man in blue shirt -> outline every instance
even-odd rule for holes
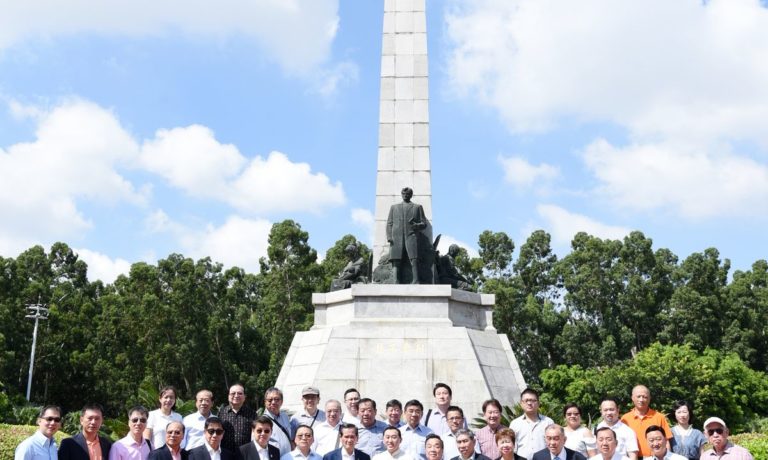
[[[17,447],[15,451],[15,460],[58,460],[58,456],[56,443],[53,438],[55,434],[61,426],[61,409],[57,406],[48,405],[43,407],[37,419],[38,430],[30,437],[21,442]]]

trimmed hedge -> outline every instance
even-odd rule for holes
[[[13,460],[16,446],[36,431],[38,427],[34,425],[16,425],[0,424],[0,460]],[[61,440],[70,436],[60,431],[55,436],[56,442],[60,445]]]

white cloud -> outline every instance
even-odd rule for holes
[[[345,203],[343,188],[340,182],[333,184],[324,173],[312,173],[310,165],[306,163],[292,163],[284,153],[272,151],[266,160],[259,156],[255,157],[232,185],[232,192],[227,201],[240,210],[254,213],[303,211],[319,213],[326,207],[339,206]]]
[[[539,205],[536,207],[538,215],[546,221],[544,227],[548,229],[553,239],[553,243],[560,246],[565,246],[569,245],[574,235],[579,232],[585,232],[593,236],[605,239],[622,239],[632,231],[624,227],[607,225],[586,216],[570,212],[556,205]]]
[[[225,200],[231,191],[226,181],[233,179],[240,171],[247,161],[232,144],[219,144],[210,128],[198,125],[193,125],[186,127],[167,130],[163,129],[157,131],[154,139],[146,141],[142,147],[140,161],[145,168],[166,178],[171,185],[182,189],[194,196],[213,196]]]
[[[338,0],[223,0],[215,3],[174,0],[155,1],[149,0],[136,0],[132,2],[80,0],[61,2],[52,0],[3,1],[0,19],[0,51],[28,39],[51,39],[63,35],[90,34],[133,37],[162,36],[180,31],[188,36],[215,39],[252,40],[258,44],[289,72],[308,73],[326,60],[338,28]]]
[[[213,261],[220,262],[226,266],[236,266],[242,268],[251,273],[259,273],[259,258],[267,255],[268,237],[273,223],[262,219],[248,219],[237,216],[229,216],[225,223],[218,227],[210,225],[202,232],[190,232],[182,237],[182,244],[192,257],[199,258],[210,256]]]
[[[140,157],[142,166],[166,179],[172,185],[195,197],[217,199],[245,212],[258,213],[302,211],[320,213],[324,208],[342,205],[345,201],[342,185],[338,182],[331,184],[330,180],[324,173],[313,173],[309,164],[291,162],[285,154],[280,152],[271,152],[266,160],[259,156],[249,160],[233,145],[219,143],[210,129],[203,126],[193,125],[188,127],[157,131],[154,139],[148,140],[143,144]]]
[[[550,128],[562,118],[615,123],[626,128],[636,137],[674,136],[692,140],[727,138],[750,138],[768,146],[768,132],[764,128],[764,121],[768,116],[768,59],[768,10],[757,0],[670,1],[666,0],[589,0],[574,2],[567,0],[479,0],[475,2],[454,2],[456,7],[446,16],[448,36],[452,46],[447,64],[453,87],[458,93],[495,107],[513,131],[528,131]]]
[[[375,219],[373,214],[369,209],[355,208],[351,210],[351,218],[354,224],[364,230],[367,240],[367,244],[372,247],[375,231]]]
[[[537,165],[532,164],[522,157],[509,157],[499,156],[498,160],[501,164],[504,170],[506,181],[519,189],[527,189],[533,187],[538,184],[546,183],[553,180],[559,176],[559,168],[545,163]]]
[[[86,101],[70,100],[51,110],[28,108],[16,103],[12,104],[12,111],[21,116],[31,116],[36,119],[37,127],[34,141],[15,144],[0,150],[0,213],[3,223],[0,227],[0,250],[4,253],[16,253],[38,243],[47,244],[64,239],[77,237],[92,227],[93,223],[78,206],[78,201],[83,199],[110,205],[123,201],[141,205],[146,201],[146,194],[134,189],[133,185],[118,172],[119,165],[129,165],[138,152],[138,145],[111,112]]]
[[[768,166],[745,157],[723,153],[708,152],[706,148],[668,142],[629,145],[625,147],[615,147],[602,139],[594,142],[586,148],[583,157],[587,166],[601,183],[595,192],[606,197],[617,207],[638,211],[653,211],[659,209],[690,218],[744,215],[766,215],[768,211]]]
[[[320,70],[318,73],[319,77],[315,91],[322,96],[329,99],[337,93],[341,86],[348,86],[357,82],[359,75],[359,65],[350,61],[345,61],[337,64],[330,68]]]
[[[106,255],[85,249],[72,249],[78,255],[81,260],[85,261],[88,266],[88,279],[91,281],[100,280],[106,284],[114,282],[119,275],[123,274],[127,275],[130,271],[131,263],[121,258],[113,259]]]

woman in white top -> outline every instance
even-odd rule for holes
[[[161,389],[159,397],[160,408],[149,412],[149,416],[147,420],[147,426],[144,432],[144,438],[150,440],[152,449],[157,449],[165,445],[166,426],[173,421],[182,422],[182,416],[174,411],[176,400],[176,389],[172,386],[167,386]]]
[[[575,403],[570,403],[565,405],[563,412],[565,423],[564,429],[566,436],[565,447],[583,454],[588,458],[597,454],[595,437],[589,429],[581,425],[581,410]]]

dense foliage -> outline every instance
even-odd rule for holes
[[[174,253],[154,265],[141,262],[111,284],[88,280],[86,264],[64,243],[57,243],[48,251],[37,245],[14,258],[0,258],[0,369],[0,419],[10,419],[12,405],[21,403],[26,386],[33,321],[25,318],[25,305],[40,301],[50,307],[50,318],[40,323],[32,399],[37,402],[57,401],[71,411],[92,400],[103,402],[110,416],[120,415],[126,406],[142,399],[139,389],[174,383],[185,400],[201,387],[213,389],[217,403],[224,402],[227,387],[239,380],[251,394],[259,394],[274,383],[295,331],[308,329],[312,323],[311,292],[327,291],[332,277],[346,264],[342,250],[355,237],[344,235],[319,264],[308,235],[297,222],[287,220],[273,225],[266,257],[260,261],[260,273],[252,274],[237,268],[227,269],[206,257],[196,261]],[[528,382],[546,390],[554,406],[572,399],[594,413],[597,398],[608,392],[625,400],[633,383],[649,385],[663,409],[676,397],[693,398],[699,418],[707,411],[724,411],[738,426],[747,427],[753,418],[768,413],[764,373],[768,368],[768,262],[758,259],[749,271],[729,274],[730,266],[713,247],[680,260],[670,250],[653,248],[651,239],[636,231],[621,240],[604,240],[582,233],[574,236],[571,253],[560,259],[552,252],[549,235],[541,230],[533,232],[514,255],[516,244],[503,232],[484,231],[479,237],[479,257],[471,258],[462,250],[455,264],[483,291],[496,294],[495,327],[509,337]]]

